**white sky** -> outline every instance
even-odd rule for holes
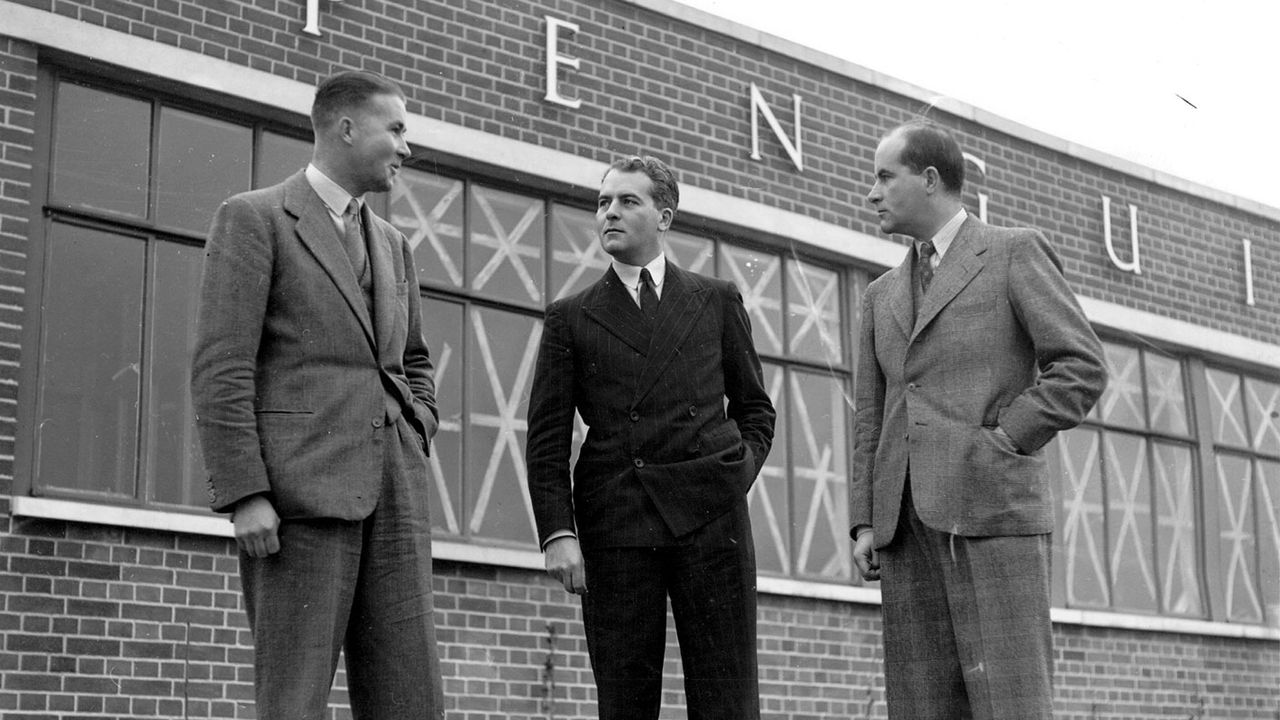
[[[1280,208],[1280,1],[1260,0],[880,0],[678,0],[683,3],[833,55],[1069,141],[1148,166],[1200,184]]]

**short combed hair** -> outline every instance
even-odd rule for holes
[[[917,174],[932,166],[937,170],[944,189],[958,196],[963,188],[965,176],[965,162],[959,144],[945,128],[929,120],[916,120],[901,125],[889,134],[902,134],[904,142],[899,161]]]
[[[311,112],[312,127],[317,133],[335,121],[342,113],[361,106],[375,95],[390,95],[404,99],[404,94],[401,88],[395,83],[383,76],[369,71],[346,71],[335,74],[323,81],[317,88]]]
[[[605,177],[611,171],[644,173],[652,182],[651,195],[655,205],[659,210],[668,208],[674,211],[678,209],[679,199],[679,190],[677,181],[673,172],[667,165],[657,158],[647,156],[631,156],[615,160],[606,172]]]

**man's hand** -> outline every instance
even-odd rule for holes
[[[263,495],[258,494],[245,498],[238,503],[232,515],[237,546],[251,557],[260,558],[276,553],[281,549],[278,537],[279,518],[271,502]]]
[[[545,548],[545,561],[548,574],[562,583],[567,592],[575,594],[584,594],[587,589],[584,562],[578,539],[572,536],[564,536],[551,541]]]
[[[874,549],[874,531],[868,527],[860,532],[855,542],[853,553],[853,559],[863,579],[868,582],[880,580],[880,566],[877,555]]]

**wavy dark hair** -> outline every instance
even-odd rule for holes
[[[332,123],[344,112],[361,106],[375,95],[390,95],[404,99],[404,93],[396,83],[379,74],[367,71],[348,71],[335,74],[324,80],[317,88],[311,112],[312,127],[316,132]]]
[[[921,119],[906,123],[893,130],[890,135],[901,134],[905,142],[898,161],[918,174],[931,166],[937,170],[944,189],[958,196],[963,188],[965,177],[965,162],[959,145],[949,131],[932,121]]]
[[[672,169],[656,157],[647,156],[631,156],[615,160],[605,173],[605,177],[611,171],[644,173],[652,183],[651,196],[658,210],[669,208],[673,211],[678,210],[679,196],[678,184]]]

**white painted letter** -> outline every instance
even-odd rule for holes
[[[1136,204],[1129,204],[1131,239],[1131,260],[1127,262],[1122,261],[1116,254],[1112,239],[1110,211],[1110,197],[1103,195],[1104,235],[1106,249],[1111,260],[1118,269],[1140,275],[1139,241]]]
[[[750,89],[751,117],[751,159],[761,160],[759,149],[758,114],[763,114],[770,127],[783,146],[797,170],[803,171],[801,137],[801,97],[797,94],[793,94],[794,110],[794,145],[785,135],[779,123],[769,107],[765,102],[757,86],[751,82]]]
[[[546,64],[546,92],[544,96],[544,100],[571,108],[576,109],[581,106],[581,99],[570,100],[560,95],[558,88],[558,65],[564,65],[574,69],[579,69],[580,62],[579,58],[558,54],[559,31],[562,27],[570,34],[576,34],[579,30],[579,25],[549,16],[545,16],[547,24],[547,32],[545,40]]]
[[[988,222],[988,215],[987,211],[989,198],[986,194],[979,191],[978,194],[979,207],[979,219],[984,222]],[[980,158],[968,152],[963,152],[962,154],[965,160],[976,166],[985,178],[987,171],[986,163]]]
[[[305,7],[306,21],[302,32],[314,36],[322,36],[319,26],[319,0],[306,0],[306,9]]]
[[[1246,304],[1250,306],[1255,306],[1254,283],[1252,263],[1251,240],[1242,238],[1246,291]]]

